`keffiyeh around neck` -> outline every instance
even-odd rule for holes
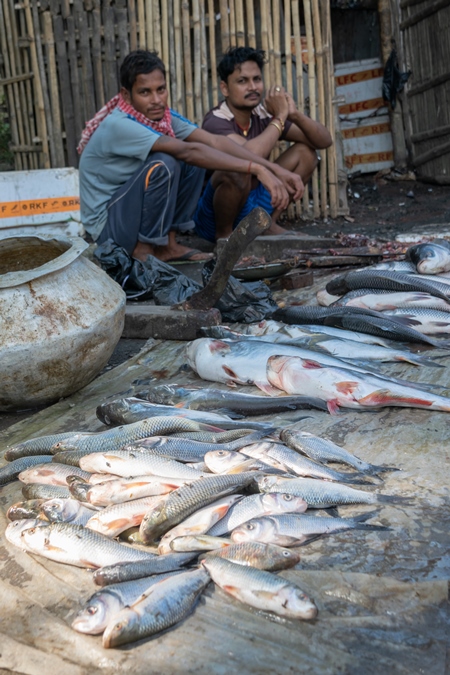
[[[161,134],[173,137],[175,137],[171,122],[171,116],[170,109],[166,107],[163,118],[158,121],[149,120],[146,116],[136,110],[133,106],[126,102],[121,93],[120,93],[109,101],[100,109],[92,119],[88,121],[82,133],[79,145],[77,147],[77,152],[81,155],[92,135],[101,123],[116,107],[136,121],[151,128]]]

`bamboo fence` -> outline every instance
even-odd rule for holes
[[[299,109],[328,126],[333,133],[336,119],[329,0],[38,0],[0,0],[0,95],[3,89],[10,123],[16,170],[78,166],[76,146],[85,122],[118,91],[118,72],[120,64],[129,51],[138,48],[156,49],[166,63],[171,107],[200,125],[206,111],[220,101],[216,65],[222,53],[231,45],[247,45],[265,49],[268,60],[265,70],[265,85],[280,83],[293,93]],[[312,201],[307,193],[301,203],[290,209],[290,215],[336,216],[347,211],[339,197],[338,174],[335,146],[320,153],[322,160],[312,179]],[[274,156],[284,148],[281,143]]]

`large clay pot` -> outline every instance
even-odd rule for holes
[[[69,238],[61,236],[29,236],[25,235],[0,240],[0,410],[22,409],[50,403],[74,393],[92,380],[106,364],[123,332],[126,296],[120,286],[109,278],[107,274],[81,254],[89,245],[80,238]]]

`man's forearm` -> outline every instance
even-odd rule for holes
[[[323,149],[332,145],[332,138],[327,128],[319,122],[312,120],[311,118],[297,110],[289,114],[288,119],[301,130],[312,147],[319,149]]]
[[[276,165],[258,154],[248,147],[249,142],[245,145],[240,145],[232,140],[224,136],[217,136],[218,145],[215,146],[222,151],[239,158],[247,160],[261,165],[273,172],[276,171]],[[260,153],[269,155],[278,138],[278,131],[273,125],[271,129],[274,133],[267,134],[267,138],[262,140]],[[260,139],[263,134],[262,134],[257,138]],[[275,135],[274,139],[270,138]],[[266,151],[269,146],[268,153]]]

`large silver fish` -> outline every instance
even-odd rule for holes
[[[94,452],[103,452],[120,449],[125,446],[150,436],[171,434],[180,431],[198,431],[202,430],[213,431],[221,431],[218,427],[207,425],[181,417],[157,417],[149,418],[133,423],[117,427],[93,434],[88,437],[82,438],[77,437],[64,439],[56,443],[50,451],[54,454],[68,450],[74,450]]]
[[[104,633],[102,643],[104,648],[109,648],[136,641],[167,629],[185,618],[192,610],[200,594],[208,584],[210,580],[209,574],[203,569],[180,573],[165,579],[154,585],[146,592],[133,605],[120,611],[107,626]]]
[[[5,538],[12,544],[24,551],[30,552],[30,550],[26,544],[22,536],[23,532],[29,529],[41,527],[46,528],[51,524],[47,521],[39,518],[30,518],[26,519],[14,520],[13,522],[9,523],[5,530]]]
[[[16,445],[10,447],[5,453],[5,459],[8,461],[12,461],[22,457],[37,455],[44,455],[49,454],[52,447],[58,442],[67,438],[74,436],[74,432],[63,432],[65,433],[54,434],[30,439]],[[88,436],[92,434],[89,432],[80,432],[77,437]]]
[[[397,319],[404,322],[408,326],[425,335],[444,335],[448,336],[450,333],[450,317],[449,313],[429,308],[413,308],[409,309],[402,308],[398,309],[385,311],[384,313]]]
[[[361,472],[370,474],[385,471],[389,471],[396,470],[391,467],[385,467],[368,463],[362,460],[349,452],[344,448],[327,439],[319,437],[305,431],[286,428],[281,431],[280,438],[291,448],[306,455],[312,459],[319,462],[334,462],[346,464],[355,468]]]
[[[120,504],[115,504],[94,513],[86,523],[85,526],[90,529],[111,538],[117,537],[120,534],[131,527],[140,525],[144,515],[155,502],[155,500],[160,500],[159,496],[136,499]]]
[[[106,627],[121,610],[137,601],[141,595],[147,591],[151,586],[176,573],[170,572],[168,573],[136,580],[111,585],[101,590],[97,591],[89,598],[84,606],[78,613],[72,623],[72,628],[81,633],[94,635],[103,633]]]
[[[113,474],[121,477],[148,475],[152,475],[169,478],[189,479],[194,480],[203,476],[202,472],[195,470],[183,463],[138,450],[119,450],[107,452],[95,452],[80,458],[80,466],[83,470],[100,473]]]
[[[8,483],[18,478],[19,474],[29,468],[44,463],[52,462],[52,455],[42,455],[36,456],[25,455],[10,462],[10,463],[0,468],[0,486]]]
[[[279,492],[291,494],[300,497],[306,501],[310,508],[327,508],[334,506],[363,503],[367,504],[390,503],[403,503],[405,498],[380,494],[356,489],[349,486],[310,478],[284,478],[273,476],[262,476],[256,479],[261,492]]]
[[[145,497],[163,495],[183,485],[187,481],[183,479],[163,478],[158,476],[138,476],[130,478],[118,478],[93,485],[86,483],[75,482],[71,484],[69,488],[76,498],[98,507],[106,507],[113,504],[119,504],[127,501]]]
[[[333,368],[324,366],[316,361],[292,357],[270,357],[267,366],[267,375],[271,384],[288,393],[294,393],[300,390],[309,392],[314,396],[319,396],[326,400],[330,411],[334,413],[341,407],[356,409],[394,406],[420,408],[450,412],[450,399],[418,388],[412,384],[408,386],[393,379],[390,383],[374,375],[356,373],[343,368]]]
[[[10,506],[6,514],[7,519],[11,521],[26,519],[33,519],[40,517],[42,505],[47,501],[43,499],[32,499],[34,500],[29,500],[18,502]]]
[[[170,547],[172,551],[179,552],[196,552],[216,550],[227,546],[232,543],[231,539],[227,539],[222,537],[216,537],[204,534],[202,535],[189,535],[177,537],[171,541]]]
[[[145,515],[140,527],[140,534],[142,541],[147,545],[189,516],[195,511],[211,503],[219,498],[233,493],[248,486],[255,478],[255,474],[250,472],[236,475],[216,475],[209,477],[205,477],[179,488],[171,493]]]
[[[252,542],[260,542],[282,546],[297,546],[319,536],[354,529],[370,531],[384,531],[390,529],[384,526],[372,525],[364,522],[375,513],[369,513],[353,518],[338,518],[323,516],[297,515],[285,514],[287,515],[266,516],[253,519],[241,525],[231,533],[231,539],[237,543]]]
[[[73,525],[66,523],[53,523],[45,528],[33,528],[24,530],[22,538],[29,551],[58,562],[85,568],[96,568],[121,562],[145,561],[154,557],[151,553],[147,553],[113,541],[98,533],[79,525]]]
[[[280,616],[293,619],[314,619],[317,615],[318,611],[313,601],[295,584],[277,575],[250,567],[242,566],[216,556],[207,556],[202,564],[209,572],[214,582],[226,592],[240,601],[257,609],[275,613]]]
[[[99,586],[104,586],[161,574],[180,569],[198,555],[198,551],[194,552],[172,553],[166,555],[154,556],[150,556],[148,560],[107,565],[95,571],[93,575],[94,583]]]
[[[65,522],[78,525],[85,525],[94,514],[93,509],[85,506],[75,499],[51,499],[43,503],[41,507],[41,511],[50,522]]]
[[[18,477],[21,482],[26,483],[35,483],[64,486],[67,486],[67,477],[71,475],[76,475],[87,481],[91,473],[78,469],[80,468],[57,463],[52,461],[44,464],[39,464],[33,467],[28,468],[21,472]]]
[[[240,524],[249,520],[252,518],[267,514],[275,514],[295,512],[300,513],[306,510],[307,504],[303,498],[295,498],[290,494],[281,494],[277,491],[272,494],[268,493],[251,495],[246,497],[232,507],[222,519],[207,532],[212,536],[220,536],[229,532],[236,528]]]
[[[359,289],[348,293],[332,305],[335,307],[342,306],[363,308],[379,312],[401,308],[427,308],[436,309],[446,312],[450,312],[450,306],[447,302],[428,293],[416,291],[414,292],[401,292],[379,291],[376,292],[372,289]]]
[[[268,543],[263,543],[259,541],[247,541],[249,542],[235,543],[223,548],[216,549],[209,553],[208,556],[218,556],[234,563],[268,571],[277,571],[295,566],[300,560],[300,555],[282,547]]]
[[[326,285],[326,290],[332,294],[343,295],[349,291],[361,288],[367,288],[396,291],[422,291],[441,298],[445,301],[450,302],[450,288],[443,283],[436,282],[434,283],[424,279],[419,275],[409,274],[379,270],[363,270],[356,272],[349,272],[343,275],[333,279]]]

